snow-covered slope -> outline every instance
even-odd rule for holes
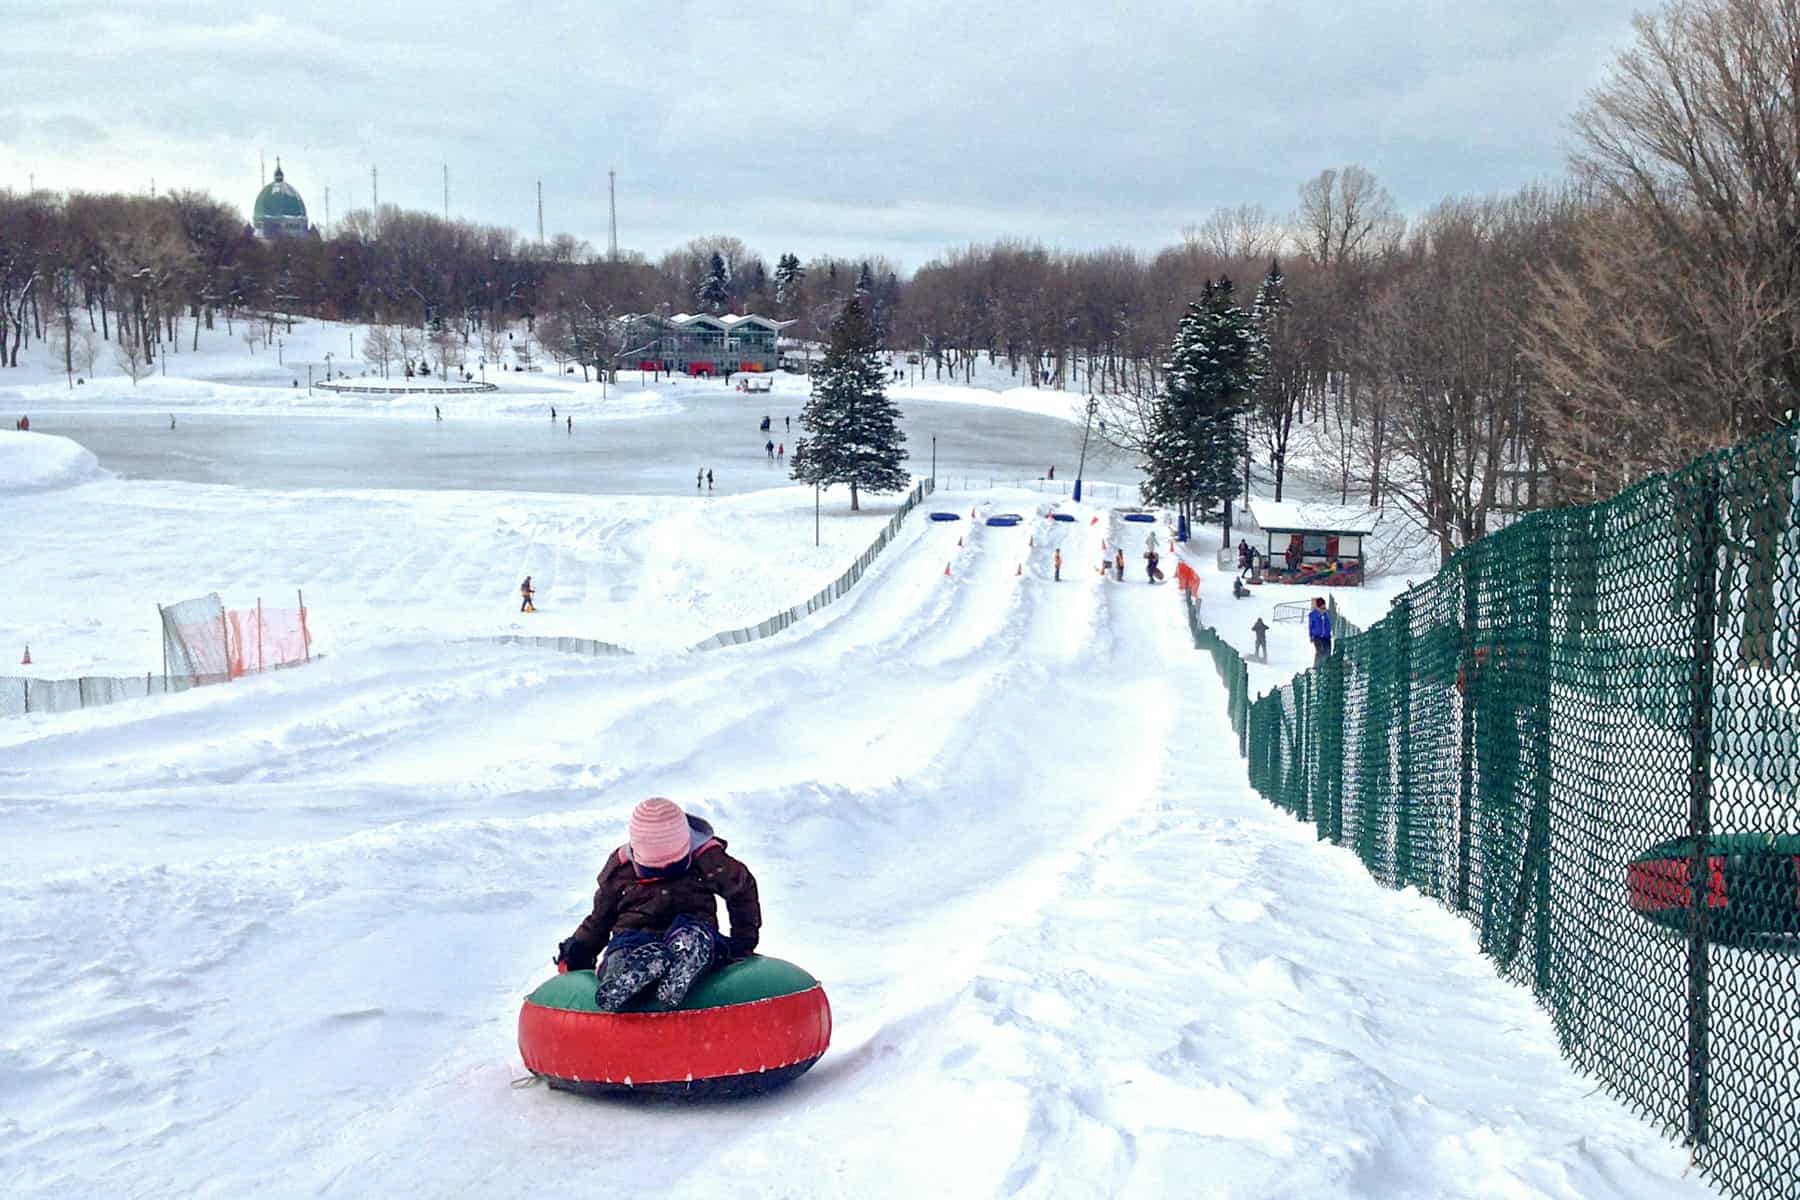
[[[1548,1019],[1479,957],[1467,927],[1417,895],[1391,893],[1247,790],[1211,664],[1191,649],[1174,588],[1099,580],[1101,539],[1138,540],[1111,512],[1078,509],[1077,524],[911,523],[850,597],[778,638],[716,653],[599,660],[468,644],[369,639],[308,669],[159,700],[0,724],[0,1195],[35,1196],[98,1188],[135,1196],[537,1195],[560,1186],[695,1196],[1702,1196],[1679,1151],[1560,1062]],[[587,905],[593,876],[638,798],[676,796],[713,820],[761,881],[767,951],[802,962],[827,984],[837,1022],[832,1051],[794,1086],[759,1101],[698,1107],[607,1104],[524,1086],[513,1043],[516,1008]],[[946,495],[933,506],[964,511],[990,497]],[[999,498],[1029,515],[1029,494]]]
[[[7,430],[0,432],[0,494],[15,496],[23,493],[45,491],[69,487],[99,477],[101,473],[95,456],[81,445],[67,438]]]

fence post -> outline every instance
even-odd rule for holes
[[[222,652],[225,665],[225,676],[227,683],[235,678],[232,668],[231,647],[229,634],[228,611],[222,605],[221,614]]]
[[[258,673],[263,673],[264,669],[263,646],[263,607],[260,595],[257,599],[257,651]]]
[[[1720,544],[1720,479],[1709,464],[1702,475],[1699,538],[1693,554],[1695,616],[1693,638],[1694,667],[1690,680],[1689,836],[1692,846],[1688,868],[1687,966],[1688,970],[1687,1024],[1688,1028],[1687,1083],[1688,1129],[1690,1144],[1704,1147],[1710,1134],[1710,951],[1709,934],[1712,735],[1715,640],[1718,599],[1717,563]]]
[[[30,698],[30,690],[29,679],[22,679],[24,699],[24,710],[25,714],[29,715],[31,711]]]
[[[165,695],[168,691],[169,662],[168,655],[168,633],[166,621],[166,614],[162,606],[158,602],[159,624],[162,635],[162,651],[164,686]]]
[[[1463,551],[1462,591],[1463,609],[1458,648],[1459,680],[1465,681],[1459,692],[1461,727],[1459,765],[1457,878],[1453,897],[1455,910],[1464,913],[1469,911],[1472,841],[1474,735],[1475,731],[1474,708],[1468,692],[1475,686],[1473,660],[1478,610],[1476,586],[1476,546],[1467,546]]]
[[[297,597],[299,608],[299,617],[303,641],[303,650],[305,661],[310,662],[310,634],[307,623],[304,601],[303,590],[297,589]]]
[[[1398,741],[1393,793],[1396,806],[1395,827],[1395,887],[1405,887],[1410,883],[1412,872],[1412,834],[1411,709],[1412,689],[1410,595],[1403,595],[1393,604],[1389,619],[1395,626],[1394,662],[1395,682],[1395,725]]]

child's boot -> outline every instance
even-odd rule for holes
[[[650,943],[606,956],[601,968],[596,989],[595,1002],[602,1011],[615,1012],[622,1010],[635,996],[664,976],[670,966],[668,954],[660,944]]]
[[[715,948],[715,934],[709,927],[689,925],[672,932],[665,940],[669,965],[656,988],[656,999],[663,1007],[674,1008],[680,1004],[693,984],[712,964]]]

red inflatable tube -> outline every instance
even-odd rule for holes
[[[790,1077],[809,1066],[828,1048],[832,1015],[823,988],[816,984],[800,992],[718,1007],[664,1012],[607,1013],[548,1007],[527,1000],[520,1013],[517,1042],[526,1067],[536,1074],[583,1091],[607,1091],[651,1085],[688,1085],[743,1076]]]

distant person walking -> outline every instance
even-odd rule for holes
[[[566,416],[567,430],[568,434],[572,436],[572,415]]]
[[[1332,627],[1332,620],[1324,597],[1314,597],[1312,609],[1308,613],[1308,633],[1315,651],[1315,666],[1322,663],[1331,655]]]
[[[1267,647],[1267,634],[1270,626],[1259,616],[1251,628],[1255,638],[1254,654],[1266,663],[1268,654]]]
[[[535,612],[534,591],[531,578],[528,574],[524,579],[520,588],[522,600],[520,612]]]
[[[772,440],[768,440],[765,445],[766,457],[772,462],[774,458],[775,444]]]
[[[784,429],[787,431],[791,431],[791,416],[784,416]]]
[[[1054,551],[1053,558],[1053,580],[1059,582],[1062,563],[1062,557],[1060,551],[1060,547]]]
[[[1122,548],[1118,548],[1115,553],[1116,580],[1122,583],[1125,567],[1125,563]]]
[[[550,418],[553,422],[557,417],[556,407],[553,404],[550,409]]]
[[[701,489],[705,474],[704,470],[697,470],[696,477],[696,487],[697,491]]]
[[[1047,480],[1055,480],[1055,468],[1053,464],[1048,467],[1047,476]]]
[[[713,490],[714,481],[712,472],[709,468],[706,472],[706,479],[707,489],[709,492]]]
[[[175,431],[177,422],[175,414],[170,414],[170,429]]]
[[[23,416],[19,418],[16,428],[20,431],[30,432],[30,424],[28,416]]]
[[[435,420],[440,422],[442,421],[441,408],[437,405],[434,404],[434,414]]]

